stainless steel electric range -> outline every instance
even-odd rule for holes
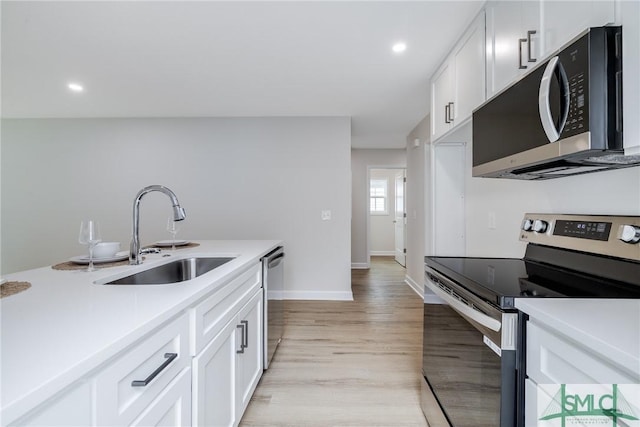
[[[640,298],[640,216],[605,216],[525,214],[519,240],[528,242],[524,258],[425,257],[425,286],[423,364],[423,410],[430,424],[457,427],[511,427],[523,425],[523,324],[514,305],[517,298]]]

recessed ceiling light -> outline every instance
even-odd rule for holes
[[[407,48],[407,45],[403,42],[399,42],[395,44],[394,44],[392,48],[393,52],[396,53],[400,53],[404,52]]]
[[[81,85],[77,83],[69,83],[67,86],[69,90],[70,90],[73,92],[79,93],[84,91],[84,87]]]

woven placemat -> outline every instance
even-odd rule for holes
[[[0,285],[0,299],[6,297],[13,295],[28,289],[31,287],[31,283],[27,282],[15,281],[10,281],[4,283]]]
[[[64,270],[68,271],[81,270],[87,270],[87,264],[79,264],[68,261],[66,262],[60,263],[52,266],[52,269],[57,270]],[[102,263],[98,264],[94,263],[94,267],[96,270],[111,267],[128,265],[129,261],[130,260],[126,259],[121,261],[106,263]]]

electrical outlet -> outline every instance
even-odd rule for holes
[[[321,213],[321,219],[324,221],[331,220],[331,210],[322,210]]]

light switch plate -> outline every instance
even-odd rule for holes
[[[331,220],[331,210],[322,210],[321,213],[321,219],[326,221],[327,220]]]
[[[488,228],[491,229],[496,229],[496,216],[495,212],[489,212],[488,215]]]

